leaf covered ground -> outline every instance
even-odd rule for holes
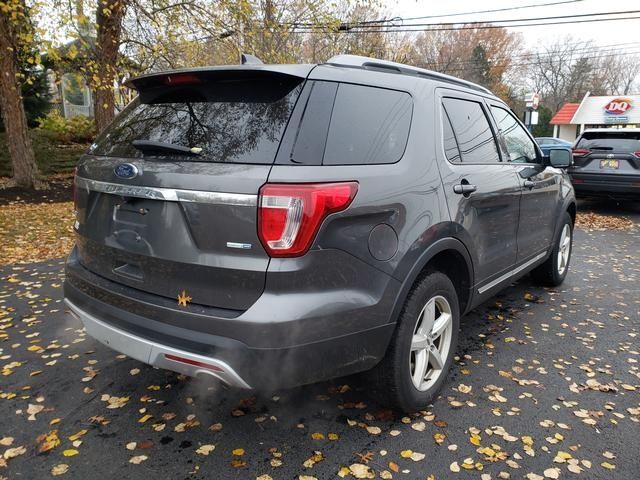
[[[406,416],[379,406],[369,394],[366,380],[349,378],[301,388],[253,396],[245,392],[227,392],[173,373],[154,369],[123,356],[92,340],[62,304],[62,260],[0,267],[0,478],[89,478],[298,479],[371,478],[416,480],[433,479],[635,479],[640,468],[637,444],[640,432],[640,233],[635,229],[610,231],[577,231],[570,275],[560,289],[537,288],[525,278],[464,318],[456,362],[441,395],[429,409]],[[47,205],[46,209],[56,225],[43,224],[35,230],[63,237],[69,226],[68,205]],[[29,230],[15,238],[29,238],[11,260],[31,258],[48,254],[29,245],[40,240]],[[10,232],[5,221],[32,215],[4,213],[3,229]]]
[[[46,203],[32,203],[14,202],[8,204],[0,205],[0,243],[2,247],[0,251],[0,265],[40,261],[66,256],[71,249],[74,241],[73,224],[74,219],[72,202]]]

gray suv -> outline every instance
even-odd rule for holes
[[[430,71],[363,57],[340,55],[321,65],[265,65],[256,63],[149,74],[129,81],[139,94],[80,160],[75,181],[77,243],[66,264],[65,297],[71,312],[81,319],[89,334],[110,347],[144,363],[193,376],[211,376],[233,387],[249,389],[299,385],[370,370],[371,384],[383,402],[410,411],[426,407],[440,387],[453,360],[461,316],[527,272],[546,285],[559,285],[568,273],[576,206],[573,189],[563,169],[570,164],[571,151],[560,148],[543,157],[535,141],[503,102],[482,87]]]

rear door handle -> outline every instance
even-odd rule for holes
[[[524,187],[530,189],[531,189],[535,186],[535,182],[534,182],[530,180],[525,180],[523,184]]]
[[[467,195],[471,194],[477,190],[477,186],[466,183],[462,183],[453,186],[454,193],[458,194]]]

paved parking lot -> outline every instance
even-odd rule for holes
[[[640,468],[640,232],[636,229],[621,231],[576,231],[571,270],[562,288],[554,289],[537,288],[524,278],[464,318],[458,360],[433,408],[406,417],[380,407],[368,394],[366,379],[352,378],[252,397],[242,392],[222,392],[202,383],[148,367],[119,355],[84,335],[80,323],[67,314],[62,303],[62,261],[0,268],[0,478],[86,478],[331,479],[335,478],[454,479],[539,478],[638,479]],[[612,214],[618,207],[614,204],[582,203],[582,207]],[[625,214],[640,224],[640,209],[626,208]]]

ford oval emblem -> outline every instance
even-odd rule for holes
[[[115,167],[114,172],[117,177],[126,179],[130,179],[134,178],[138,175],[139,171],[135,165],[129,163],[125,163],[119,165]]]

